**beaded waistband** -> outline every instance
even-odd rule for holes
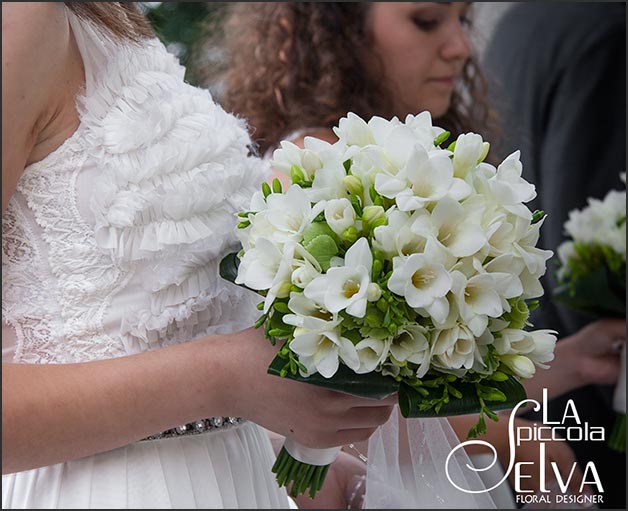
[[[141,440],[144,441],[166,438],[178,437],[188,435],[194,435],[218,430],[222,430],[239,425],[245,422],[245,419],[234,417],[211,417],[213,418],[202,419],[175,427],[157,434],[151,435]]]

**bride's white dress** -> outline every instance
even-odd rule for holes
[[[2,262],[3,362],[40,364],[83,362],[127,355],[186,341],[201,335],[232,332],[249,327],[256,318],[256,296],[219,278],[217,269],[221,256],[237,246],[233,234],[236,212],[244,208],[267,174],[259,160],[246,157],[249,139],[243,124],[214,104],[208,92],[184,84],[184,70],[156,39],[139,45],[117,43],[67,11],[85,65],[86,87],[78,102],[81,123],[74,135],[45,159],[26,168],[3,219]],[[214,418],[197,425],[204,433],[141,441],[112,451],[51,466],[2,476],[2,508],[288,508],[286,491],[278,488],[270,469],[275,458],[266,434],[252,423],[231,418]]]

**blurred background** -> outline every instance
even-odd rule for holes
[[[150,21],[156,33],[171,53],[178,57],[187,70],[186,79],[190,84],[201,85],[211,66],[220,65],[224,57],[219,48],[212,44],[212,35],[218,31],[226,8],[230,2],[138,2],[139,6]],[[473,35],[475,46],[481,55],[498,19],[514,3],[510,2],[474,2],[473,7],[473,18],[474,26]]]

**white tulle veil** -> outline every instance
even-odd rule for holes
[[[496,509],[496,504],[490,493],[466,493],[456,488],[447,477],[445,467],[448,456],[460,441],[445,418],[404,419],[396,408],[388,422],[376,431],[369,441],[366,488],[363,508],[371,509]],[[463,449],[457,449],[448,462],[449,477],[461,487],[474,490],[487,488],[476,471],[470,468],[473,464]]]

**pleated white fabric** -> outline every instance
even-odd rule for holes
[[[236,509],[280,509],[290,507],[285,492],[279,490],[270,469],[275,458],[264,432],[252,423],[246,422],[233,428],[194,435],[139,442],[93,456],[33,470],[3,476],[2,489],[2,508],[45,509],[185,509],[217,508]]]

